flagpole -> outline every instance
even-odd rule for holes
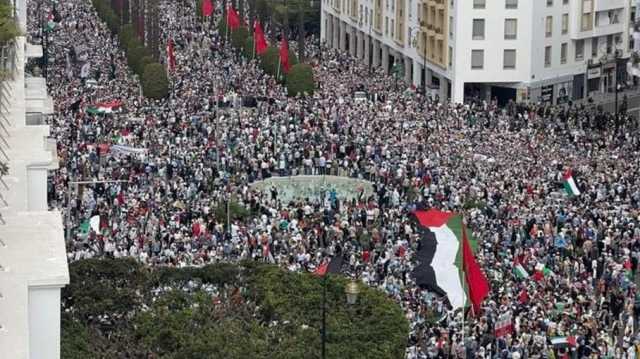
[[[255,29],[256,27],[254,22],[254,28],[253,45],[253,50],[252,55],[253,53],[253,59],[255,59],[256,55],[256,41],[257,41],[256,37],[256,33]]]

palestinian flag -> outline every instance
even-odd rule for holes
[[[105,102],[97,104],[94,106],[90,107],[87,109],[87,113],[94,114],[104,114],[111,113],[116,110],[120,107],[122,106],[122,102],[118,100],[112,100],[114,101]]]
[[[535,281],[539,281],[543,279],[544,278],[551,277],[555,276],[555,273],[551,270],[543,263],[538,263],[535,268],[534,279]]]
[[[551,338],[551,344],[557,347],[560,346],[570,346],[575,347],[577,343],[576,337],[574,336],[566,336],[564,337],[555,337]]]
[[[513,333],[513,326],[512,317],[511,313],[505,313],[501,315],[497,319],[495,326],[495,336],[499,338],[507,335]]]
[[[581,193],[579,190],[573,177],[571,169],[568,169],[563,175],[564,183],[563,181],[564,188],[568,195],[571,197],[579,196]]]
[[[329,259],[325,259],[315,270],[313,274],[320,277],[324,277],[328,273],[332,273],[337,274],[341,273],[342,265],[343,267],[344,258],[341,252],[337,252],[333,258]]]
[[[45,32],[48,32],[53,31],[56,25],[56,23],[54,20],[54,16],[53,12],[52,12],[48,14],[47,19],[47,23],[44,29]]]
[[[474,256],[473,244],[459,214],[431,209],[415,211],[414,215],[418,223],[418,231],[421,235],[417,255],[418,264],[412,273],[417,285],[448,297],[451,306],[455,309],[472,305],[475,312],[479,311],[480,304],[489,293],[489,284]]]
[[[525,268],[520,264],[519,263],[514,267],[513,271],[514,275],[519,279],[525,279],[529,278],[529,275]]]

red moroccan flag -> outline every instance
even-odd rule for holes
[[[291,67],[290,63],[289,62],[289,57],[288,44],[286,39],[283,35],[279,52],[280,56],[280,63],[285,73],[288,73]]]
[[[234,30],[240,27],[240,20],[239,16],[231,5],[228,7],[227,16],[227,26],[232,30]]]
[[[474,313],[479,313],[481,303],[488,294],[490,290],[489,284],[479,264],[477,263],[466,233],[466,229],[463,225],[462,229],[463,239],[463,265],[465,273],[467,288],[468,286],[468,296],[473,306]]]
[[[213,5],[211,0],[203,0],[202,3],[202,12],[203,16],[208,17],[212,15],[213,11]]]
[[[262,28],[260,23],[257,19],[254,24],[254,32],[255,50],[258,55],[262,55],[263,54],[267,51],[268,45]]]
[[[169,37],[167,45],[167,64],[169,71],[174,71],[175,69],[176,62],[175,61],[174,46],[173,41],[171,37]]]

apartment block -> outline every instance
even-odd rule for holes
[[[60,359],[60,302],[61,288],[69,283],[62,217],[61,212],[48,210],[48,173],[58,168],[58,158],[56,141],[50,137],[50,130],[44,119],[53,112],[53,102],[47,91],[45,78],[26,66],[28,59],[39,59],[43,57],[43,48],[40,41],[29,42],[25,36],[19,36],[13,40],[0,46],[0,69],[3,76],[0,80],[0,160],[9,170],[0,172],[0,349],[0,357],[15,359],[37,358],[42,359]],[[14,16],[24,33],[26,33],[26,0],[15,0],[13,4]]]
[[[386,71],[392,71],[394,64],[401,64],[404,69],[403,78],[418,88],[424,88],[431,95],[461,103],[472,98],[496,99],[503,104],[511,100],[559,104],[613,90],[615,86],[630,81],[627,66],[633,41],[633,15],[629,0],[342,0],[322,0],[322,39],[330,46],[348,51],[372,67],[381,67]]]

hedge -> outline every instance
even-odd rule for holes
[[[144,68],[144,72],[142,76],[142,84],[144,96],[154,99],[158,99],[165,98],[169,92],[169,83],[164,66],[158,63],[149,63]]]
[[[321,313],[323,280],[308,273],[293,273],[274,266],[245,261],[238,265],[223,263],[198,267],[176,268],[170,267],[148,268],[130,259],[90,259],[71,263],[69,267],[71,283],[62,290],[62,329],[61,352],[65,359],[92,358],[270,358],[315,358],[320,356]],[[401,308],[382,292],[360,285],[361,291],[357,303],[352,306],[347,305],[344,290],[348,280],[338,275],[326,276],[327,300],[327,358],[403,358],[409,326]],[[204,289],[215,286],[215,291]]]
[[[303,94],[312,95],[315,88],[315,84],[313,71],[311,66],[307,64],[297,64],[292,67],[287,75],[287,85],[288,95],[290,96],[305,95]]]

